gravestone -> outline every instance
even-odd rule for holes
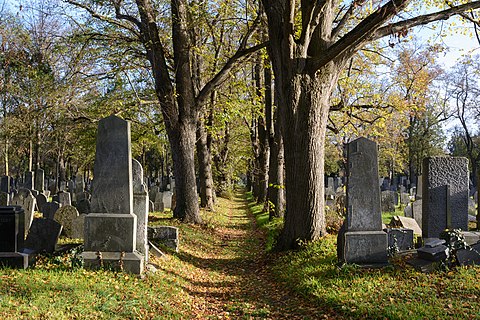
[[[72,222],[72,238],[77,239],[84,239],[84,225],[86,214],[79,214]]]
[[[383,264],[387,262],[387,254],[388,240],[387,235],[382,229],[381,207],[380,200],[380,192],[378,184],[378,167],[377,144],[374,142],[365,138],[358,138],[347,145],[347,213],[346,220],[342,228],[344,232],[340,232],[338,242],[338,257],[340,261],[348,263],[367,264]]]
[[[165,191],[164,193],[163,191],[163,208],[166,209],[172,209],[172,200],[173,192],[169,191]]]
[[[29,232],[25,241],[25,252],[34,253],[41,253],[43,252],[52,253],[55,251],[55,247],[62,230],[62,225],[55,221],[50,219],[41,218],[37,218],[33,220],[33,221]]]
[[[148,227],[148,240],[156,240],[161,243],[167,247],[172,249],[178,252],[179,248],[179,235],[178,237],[179,232],[177,227],[167,226],[155,226],[151,227]]]
[[[163,199],[163,193],[161,192],[157,192],[155,196],[155,211],[163,212],[165,209]]]
[[[34,173],[33,171],[29,171],[25,173],[24,188],[31,190],[35,189],[34,188]]]
[[[82,199],[78,201],[77,202],[76,207],[80,214],[88,214],[91,212],[91,208],[90,201],[87,199]]]
[[[153,201],[149,200],[149,212],[154,212],[155,210],[155,206]]]
[[[68,180],[67,183],[67,189],[69,193],[75,193],[75,184],[73,180]]]
[[[413,230],[404,228],[389,228],[384,230],[388,235],[388,246],[391,248],[395,248],[401,251],[405,251],[414,248],[414,234]]]
[[[407,193],[404,192],[400,193],[400,203],[403,205],[408,205],[410,202],[410,195]]]
[[[43,213],[43,207],[47,202],[47,198],[43,193],[39,193],[35,198],[36,198],[36,200],[38,211]]]
[[[0,266],[16,268],[27,268],[29,263],[28,254],[21,253],[24,247],[24,210],[18,206],[7,206],[5,207],[0,207]]]
[[[413,233],[420,236],[422,235],[422,230],[418,224],[417,223],[415,219],[406,217],[398,216],[393,216],[390,222],[390,226],[398,228],[402,228],[409,229],[413,230]]]
[[[60,206],[70,206],[71,204],[71,198],[70,193],[65,191],[62,191],[57,194],[58,198],[58,202],[62,205]]]
[[[413,210],[412,203],[408,203],[404,209],[404,216],[406,217],[413,218]]]
[[[79,215],[79,214],[76,208],[70,205],[65,205],[67,206],[62,206],[58,209],[56,213],[55,212],[54,220],[61,224],[63,227],[63,234],[69,238],[73,238],[73,222]]]
[[[422,211],[422,230],[424,238],[437,238],[446,228],[455,229],[468,230],[468,202],[469,182],[468,159],[461,157],[430,157],[423,160],[423,187],[422,194],[423,198]]]
[[[48,202],[43,205],[42,210],[43,218],[53,220],[55,220],[55,216],[56,212],[60,209],[61,205],[61,204],[55,201],[51,202]]]
[[[476,243],[478,244],[471,245],[470,248],[466,249],[457,250],[456,255],[457,260],[459,264],[459,265],[463,266],[470,265],[480,265],[480,243]]]
[[[30,190],[23,188],[18,190],[18,192],[12,199],[10,204],[13,206],[21,206],[24,211],[25,218],[24,221],[25,224],[24,229],[26,233],[27,233],[33,220],[34,212],[36,205],[36,199],[32,194]]]
[[[132,160],[131,156],[130,123],[115,116],[111,116],[99,121],[96,145],[96,154],[94,166],[94,179],[92,187],[91,213],[85,217],[84,249],[83,255],[85,267],[93,269],[106,266],[137,274],[142,274],[144,267],[144,257],[136,251],[137,218],[133,211]]]
[[[45,189],[44,174],[44,170],[39,168],[35,171],[35,190],[37,190],[41,193],[43,193],[44,187]]]
[[[8,193],[4,192],[0,192],[0,206],[8,206],[10,202],[10,195]]]
[[[422,213],[423,201],[421,198],[416,200],[412,203],[412,216],[416,221],[419,226],[422,226],[422,218],[423,214]]]
[[[395,197],[397,196],[396,192],[392,191],[382,191],[381,194],[381,211],[384,212],[394,212],[395,210]]]
[[[147,236],[148,212],[149,201],[147,189],[144,183],[143,178],[143,169],[140,163],[136,159],[132,159],[133,199],[133,213],[137,216],[136,245],[136,250],[145,257],[146,262],[148,259],[148,247]]]
[[[0,192],[10,193],[10,186],[11,180],[9,176],[2,176],[0,182]]]
[[[157,199],[156,198],[157,193],[160,192],[160,188],[157,186],[152,186],[149,191],[149,198],[153,200]]]

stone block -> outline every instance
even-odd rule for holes
[[[353,232],[345,232],[344,237],[344,255],[341,260],[347,263],[368,264],[384,264],[388,262],[387,252],[388,242],[387,232],[381,231],[355,231]]]
[[[49,253],[53,253],[55,249],[57,242],[62,230],[62,226],[57,222],[50,219],[41,218],[39,219],[34,219],[31,226],[30,230],[25,241],[25,249],[31,249],[27,252],[38,253],[45,252]]]
[[[418,258],[431,261],[438,261],[445,260],[449,255],[449,248],[444,245],[437,245],[439,246],[431,247],[424,247],[417,249],[418,257]]]
[[[398,216],[393,216],[389,226],[400,228],[409,229],[413,230],[413,233],[421,236],[422,235],[422,231],[420,227],[417,223],[415,219],[406,217]]]
[[[18,252],[22,250],[24,246],[24,239],[25,235],[24,228],[24,211],[21,207],[17,206],[9,206],[5,207],[0,207],[0,252]]]
[[[414,248],[414,235],[413,230],[409,229],[401,228],[388,228],[383,230],[388,234],[388,244],[389,248],[396,248],[401,251],[405,251]]]
[[[172,249],[178,252],[179,248],[179,233],[177,227],[165,226],[154,226],[152,227],[148,227],[148,240],[156,240],[158,241],[167,247]]]
[[[120,271],[136,274],[142,274],[145,266],[145,261],[143,256],[135,252],[91,252],[87,251],[82,253],[85,268],[94,269],[111,268],[115,270]]]
[[[480,243],[479,243],[472,245],[469,249],[465,249],[457,250],[456,253],[456,258],[459,264],[459,265],[463,266],[470,265],[480,265]]]
[[[0,266],[5,267],[20,269],[24,269],[28,268],[29,265],[32,258],[28,254],[17,252],[0,252]]]
[[[136,248],[136,223],[137,217],[133,214],[118,214],[96,213],[90,213],[85,218],[85,236],[85,244],[84,242],[85,251],[116,252],[133,252]]]

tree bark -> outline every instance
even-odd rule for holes
[[[275,217],[280,218],[284,218],[285,206],[285,189],[284,160],[284,152],[283,139],[278,121],[277,122],[274,127],[274,133],[270,139],[270,153],[269,176],[268,197],[267,201],[268,205],[269,218],[271,219]],[[278,112],[276,112],[274,117],[278,118]]]
[[[210,152],[207,145],[207,133],[205,128],[203,116],[198,120],[197,129],[197,139],[196,146],[197,152],[198,166],[200,197],[200,207],[205,208],[209,210],[214,210],[214,199],[213,192],[214,194],[211,161],[211,157]]]

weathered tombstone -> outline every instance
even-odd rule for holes
[[[415,199],[422,199],[423,187],[423,180],[422,175],[421,175],[417,177],[416,193],[416,195]]]
[[[70,206],[71,204],[71,198],[70,193],[65,191],[62,191],[57,194],[58,196],[58,201],[62,206],[66,206],[66,205]]]
[[[55,220],[55,216],[56,212],[60,209],[61,205],[61,204],[55,201],[51,202],[47,202],[42,206],[42,210],[43,218],[53,220]]]
[[[173,192],[169,191],[165,191],[167,192],[163,192],[163,208],[166,209],[172,209],[172,200]]]
[[[136,251],[136,240],[137,218],[133,211],[132,160],[131,156],[130,123],[115,116],[111,116],[99,121],[96,145],[96,156],[94,166],[94,176],[91,205],[92,212],[85,217],[84,252],[83,251],[84,264],[86,268],[97,268],[103,266],[108,266],[132,273],[141,274],[144,268],[144,257]]]
[[[461,233],[465,240],[465,241],[468,245],[472,245],[477,243],[480,242],[480,231],[462,231]]]
[[[67,183],[67,188],[69,192],[70,193],[74,193],[75,191],[75,184],[73,180],[68,180]]]
[[[414,235],[413,230],[404,228],[389,228],[384,230],[388,235],[388,244],[389,248],[394,248],[403,251],[411,249],[414,247]]]
[[[43,213],[43,207],[47,202],[47,198],[43,193],[39,193],[35,198],[36,198],[36,200],[38,211]]]
[[[401,194],[400,192],[400,203],[403,205],[408,205],[410,202],[410,195],[407,193],[402,192]]]
[[[149,191],[149,198],[155,200],[156,198],[157,193],[160,192],[160,188],[157,186],[152,186]]]
[[[412,203],[408,203],[404,209],[404,216],[406,217],[413,218],[413,207]]]
[[[136,245],[136,250],[145,257],[145,261],[148,261],[148,246],[147,235],[148,213],[149,199],[147,190],[146,186],[143,181],[143,169],[140,163],[136,159],[132,159],[132,170],[133,192],[133,213],[137,216]]]
[[[149,200],[149,212],[154,212],[155,210],[155,206],[153,201],[151,200]]]
[[[12,199],[10,204],[13,206],[21,206],[24,210],[24,214],[25,218],[24,221],[25,225],[24,229],[27,233],[33,220],[34,212],[36,205],[36,199],[32,194],[30,190],[22,188],[18,192]]]
[[[87,199],[82,199],[78,201],[77,202],[76,207],[80,214],[88,214],[91,212],[91,208],[90,201]]]
[[[24,210],[18,206],[8,206],[6,207],[0,207],[0,265],[15,268],[27,268],[29,263],[28,255],[21,252],[24,247]]]
[[[79,215],[79,214],[76,208],[70,205],[65,205],[58,209],[54,216],[54,220],[61,224],[63,227],[63,234],[69,238],[73,238],[73,222]]]
[[[413,230],[413,233],[417,235],[422,235],[422,230],[418,224],[417,223],[415,219],[406,217],[398,216],[393,216],[390,225],[397,228],[401,228]]]
[[[8,206],[10,201],[10,197],[9,193],[4,192],[0,192],[0,206]]]
[[[418,199],[412,203],[412,210],[413,218],[415,219],[419,226],[422,226],[422,218],[423,214],[422,213],[423,201],[420,197],[420,199]]]
[[[10,193],[10,186],[11,180],[9,176],[2,176],[0,182],[0,192]]]
[[[365,138],[359,138],[348,144],[347,149],[347,213],[346,220],[343,227],[344,231],[339,233],[339,244],[338,248],[339,260],[347,263],[370,264],[374,264],[378,263],[383,264],[387,262],[387,254],[388,240],[387,235],[382,229],[382,223],[380,203],[380,191],[378,185],[378,167],[377,144],[374,142]]]
[[[381,208],[382,212],[394,212],[395,210],[395,197],[397,196],[396,192],[392,191],[382,191],[381,194]]]
[[[25,173],[24,188],[31,190],[35,189],[34,188],[34,176],[35,176],[33,171],[29,171]]]
[[[44,174],[44,170],[40,168],[38,168],[35,172],[35,190],[37,190],[41,193],[43,193],[44,187],[45,189]]]
[[[455,229],[468,230],[468,173],[468,159],[461,157],[431,157],[423,159],[423,182],[422,229],[424,238],[437,238],[446,228]]]
[[[470,248],[466,249],[457,250],[456,255],[457,260],[459,264],[459,265],[463,266],[470,265],[480,265],[480,243],[479,243],[472,245]]]
[[[60,181],[59,190],[60,191],[66,191],[67,186],[66,181]]]
[[[163,212],[165,209],[163,199],[163,193],[161,192],[157,192],[154,199],[155,199],[155,211]]]
[[[158,241],[167,247],[172,249],[178,252],[179,246],[178,228],[169,226],[156,226],[152,227],[148,227],[148,240],[156,240]]]
[[[43,252],[52,253],[55,251],[55,247],[62,230],[62,225],[55,221],[50,219],[37,218],[33,220],[33,221],[29,232],[25,241],[25,252],[34,253],[39,253]]]
[[[77,239],[84,239],[84,225],[86,214],[81,214],[75,218],[74,219],[72,222],[72,238]]]

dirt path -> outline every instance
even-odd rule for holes
[[[256,318],[279,319],[318,319],[327,318],[318,307],[307,305],[303,299],[291,292],[287,292],[281,285],[276,282],[269,270],[268,258],[263,249],[264,234],[255,226],[255,218],[249,214],[247,202],[237,194],[234,199],[224,204],[225,209],[223,213],[224,223],[213,231],[214,245],[206,243],[197,243],[203,245],[202,249],[188,248],[178,256],[193,265],[190,270],[178,270],[179,274],[185,281],[184,287],[191,300],[192,315],[202,319],[207,318],[222,318],[243,319]]]

